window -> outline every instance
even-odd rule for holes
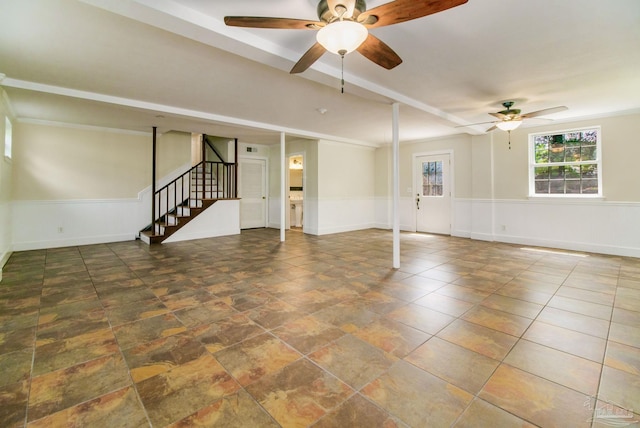
[[[10,158],[12,157],[12,125],[8,117],[5,116],[5,146],[4,153],[5,157]]]
[[[601,157],[601,132],[599,127],[579,129],[553,133],[531,134],[529,138],[530,150],[530,196],[602,196]]]
[[[423,188],[423,196],[443,196],[443,180],[442,161],[437,161],[433,162],[422,162]]]

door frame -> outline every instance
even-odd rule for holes
[[[286,193],[285,197],[288,202],[287,206],[289,206],[288,212],[290,213],[290,179],[289,168],[290,158],[293,157],[302,156],[303,160],[303,172],[302,176],[303,190],[303,206],[306,199],[306,178],[307,168],[305,167],[306,157],[306,151],[300,151],[298,152],[292,152],[286,154],[286,158],[287,174],[285,174],[285,185]],[[291,226],[290,215],[285,215],[285,229],[290,230]],[[306,225],[304,221],[303,222],[302,232],[305,233]]]
[[[412,204],[413,232],[417,232],[417,221],[418,211],[415,202],[415,195],[420,191],[416,187],[417,176],[418,172],[416,168],[417,158],[424,156],[437,156],[448,155],[450,160],[450,167],[449,171],[450,177],[450,225],[451,223],[450,234],[452,236],[455,223],[455,205],[454,201],[455,189],[455,174],[454,151],[453,149],[447,149],[443,150],[437,150],[435,151],[412,153],[412,191],[411,198]]]
[[[256,160],[265,162],[265,198],[265,228],[268,228],[270,224],[269,221],[269,200],[269,158],[262,156],[248,156],[243,154],[238,156],[237,163],[238,161],[238,168],[242,160]]]

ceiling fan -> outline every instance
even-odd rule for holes
[[[291,69],[290,73],[300,73],[306,70],[328,50],[343,57],[348,53],[356,50],[371,61],[387,69],[391,69],[402,63],[402,59],[386,44],[368,32],[367,30],[412,20],[449,9],[465,3],[469,0],[397,0],[366,10],[365,0],[320,0],[317,7],[319,21],[287,18],[239,16],[225,16],[224,21],[227,26],[258,28],[318,30],[317,41]]]
[[[519,127],[524,119],[529,119],[564,111],[568,109],[566,106],[559,106],[522,114],[520,109],[511,109],[515,103],[514,101],[507,101],[502,103],[505,108],[505,110],[489,114],[500,120],[477,123],[469,125],[463,125],[462,127],[486,124],[495,124],[486,131],[487,133],[496,129],[500,129],[504,131],[509,131],[514,130]]]

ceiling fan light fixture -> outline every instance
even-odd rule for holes
[[[503,131],[511,131],[516,129],[522,124],[522,120],[520,119],[515,119],[517,120],[512,120],[499,122],[495,125]]]
[[[357,49],[368,37],[368,31],[366,27],[358,22],[346,20],[342,20],[331,23],[320,29],[317,33],[317,41],[328,51],[340,55],[345,55]]]

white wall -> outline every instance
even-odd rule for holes
[[[452,229],[452,235],[482,240],[541,246],[635,257],[640,257],[640,188],[640,170],[635,165],[640,153],[640,115],[636,113],[603,118],[519,129],[511,134],[511,150],[508,144],[508,134],[498,131],[480,136],[461,136],[457,138],[445,138],[404,145],[401,152],[401,170],[412,168],[407,158],[413,153],[446,149],[454,150],[456,189]],[[603,199],[588,199],[528,198],[528,137],[530,133],[559,131],[588,126],[602,126],[603,178]],[[391,228],[390,196],[384,182],[378,181],[376,188],[376,222],[379,227]],[[408,231],[415,230],[413,222],[415,208],[411,197],[402,197],[400,203],[401,228]],[[385,170],[389,157],[389,148],[380,148],[376,154],[376,166]],[[409,180],[406,173],[401,178],[401,189]],[[460,158],[470,160],[461,163]]]
[[[35,124],[26,122],[14,127],[14,149],[11,212],[12,247],[15,251],[133,240],[141,229],[151,223],[151,134],[87,128],[77,128],[52,124]],[[159,188],[190,167],[191,134],[171,132],[158,137],[158,173]]]
[[[240,234],[240,204],[238,200],[229,200],[227,201],[218,201],[169,237],[162,243],[168,243],[230,235]]]

